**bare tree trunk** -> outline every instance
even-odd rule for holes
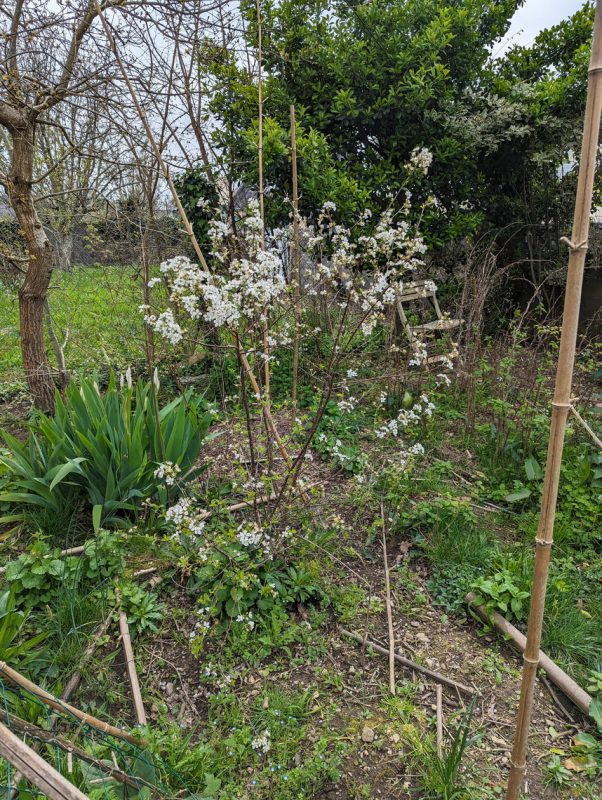
[[[20,327],[20,337],[23,365],[28,383],[35,405],[42,410],[51,413],[54,409],[54,384],[45,345],[44,328],[44,316],[45,304],[55,258],[54,250],[38,217],[33,200],[32,181],[34,150],[34,125],[30,124],[12,131],[12,160],[7,182],[10,200],[27,243],[29,259],[25,276],[19,291]]]

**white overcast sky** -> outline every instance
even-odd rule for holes
[[[502,50],[514,44],[528,45],[534,40],[539,31],[552,26],[571,15],[584,5],[583,0],[526,0],[525,4],[518,10],[514,17],[509,31],[502,45]]]

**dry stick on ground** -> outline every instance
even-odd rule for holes
[[[12,765],[46,796],[52,800],[89,800],[86,796],[58,772],[31,748],[27,745],[7,727],[0,722],[0,754],[8,763]]]
[[[4,662],[0,660],[0,674],[11,683],[24,689],[58,712],[75,717],[85,724],[106,734],[140,746],[147,744],[143,739],[135,737],[123,730],[90,715],[61,700],[27,679]]]
[[[439,684],[436,685],[436,736],[437,754],[440,760],[443,756],[443,713],[442,690],[442,686]]]
[[[95,757],[89,752],[80,748],[72,742],[49,731],[42,729],[31,723],[27,722],[12,714],[8,713],[7,720],[11,728],[40,742],[57,747],[67,753],[71,753],[77,758],[88,763],[107,774],[107,776],[125,785],[139,790],[143,786],[148,787],[152,794],[162,798],[159,788],[141,778],[133,778],[106,761]]]
[[[544,670],[549,678],[583,713],[588,714],[589,706],[592,699],[582,688],[543,652],[539,649],[536,659],[536,666]],[[512,640],[523,653],[525,651],[527,639],[520,631],[497,612],[489,613],[485,606],[481,605],[477,606],[472,605],[476,594],[471,592],[466,596],[465,600],[478,614],[484,621],[495,626],[497,630]]]
[[[518,800],[526,772],[526,758],[537,668],[540,663],[540,646],[557,500],[567,418],[571,405],[570,401],[585,261],[587,248],[602,106],[602,0],[597,0],[595,14],[581,152],[571,240],[563,240],[569,246],[569,256],[564,308],[551,420],[546,468],[542,496],[541,511],[536,540],[536,550],[531,600],[525,649],[520,699],[506,796],[506,800]]]
[[[407,668],[414,670],[428,677],[435,682],[443,684],[458,690],[461,693],[470,696],[474,696],[475,690],[469,687],[439,673],[428,669],[417,663],[395,653],[395,660]],[[381,646],[367,638],[341,627],[339,629],[341,633],[355,640],[364,646],[367,646],[384,655],[389,655],[389,650]]]
[[[387,618],[388,630],[389,660],[389,688],[392,695],[396,694],[395,677],[395,638],[393,625],[389,570],[386,540],[386,521],[385,516],[384,505],[381,501],[382,535],[383,558],[384,564],[385,590],[385,601]]]

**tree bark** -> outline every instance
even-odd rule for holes
[[[33,199],[32,185],[34,152],[35,124],[25,121],[23,125],[12,130],[12,160],[7,182],[10,202],[27,242],[29,259],[25,276],[19,291],[20,327],[20,338],[23,366],[35,406],[51,414],[54,409],[54,383],[45,344],[44,329],[44,309],[55,259],[54,250],[38,216]]]

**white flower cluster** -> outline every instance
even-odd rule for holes
[[[182,471],[179,465],[169,461],[166,462],[160,463],[153,474],[156,479],[164,481],[166,485],[170,486],[175,484],[178,475]]]
[[[140,306],[141,310],[145,312],[144,321],[157,333],[174,345],[178,344],[183,338],[183,332],[181,326],[176,322],[171,308],[157,315],[149,314],[147,306]]]
[[[205,527],[205,522],[203,518],[206,516],[205,512],[195,509],[192,502],[189,498],[181,497],[177,502],[166,511],[165,517],[167,522],[173,523],[175,530],[175,536],[186,534],[195,537],[201,536]]]
[[[427,395],[422,394],[417,402],[409,409],[401,409],[396,418],[388,421],[375,431],[375,435],[380,439],[384,439],[388,436],[398,437],[402,430],[421,421],[423,416],[428,417],[432,416],[435,406],[429,399]]]
[[[217,327],[235,327],[241,320],[264,319],[271,305],[287,291],[282,259],[278,252],[262,245],[262,224],[257,203],[251,203],[242,221],[240,238],[236,240],[228,224],[220,220],[214,220],[209,227],[212,241],[212,256],[227,267],[223,274],[203,269],[185,256],[178,256],[163,262],[159,268],[169,281],[171,305],[195,320],[201,318]],[[153,329],[176,345],[183,337],[181,326],[176,322],[172,310],[168,309],[157,316],[146,313],[145,320]]]
[[[264,755],[268,753],[271,748],[271,736],[270,731],[266,729],[252,740],[251,745],[252,748],[259,753]]]
[[[237,529],[236,538],[243,547],[256,548],[266,540],[266,533],[255,523],[246,522],[239,525]]]
[[[255,626],[255,622],[253,616],[253,611],[249,611],[245,614],[238,614],[236,618],[236,622],[243,623],[248,630],[252,631]]]
[[[433,159],[432,153],[425,147],[415,147],[410,156],[410,166],[426,175],[430,166],[431,166]]]

